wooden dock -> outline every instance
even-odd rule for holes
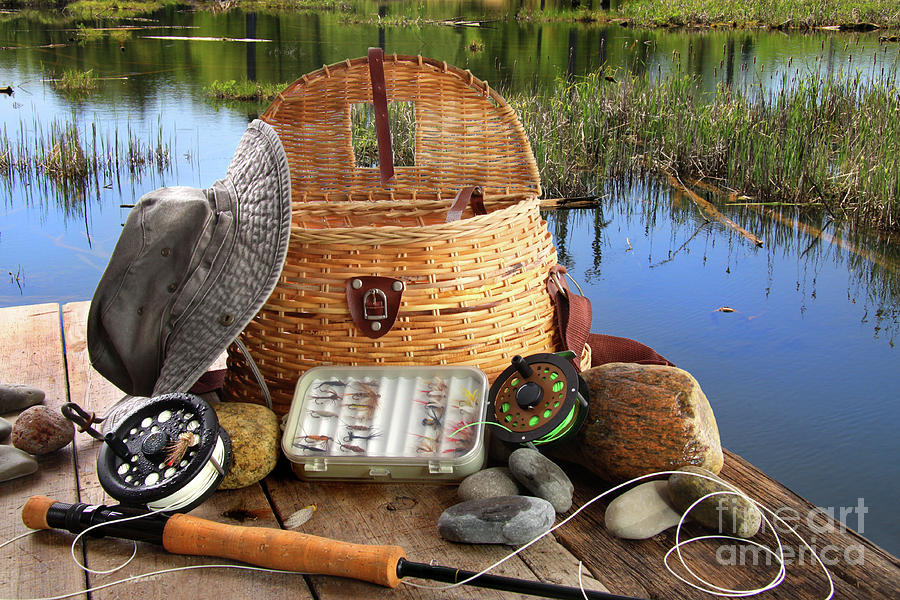
[[[312,504],[318,509],[299,531],[352,542],[402,545],[410,560],[478,570],[504,557],[511,549],[499,546],[473,546],[445,542],[436,533],[436,521],[442,511],[456,502],[455,486],[422,484],[302,483],[283,463],[260,484],[240,490],[218,492],[190,514],[225,523],[277,528],[295,511]],[[578,586],[578,561],[584,562],[584,587],[644,598],[663,599],[711,597],[678,581],[662,566],[663,555],[674,543],[674,530],[644,541],[622,541],[608,535],[602,523],[606,502],[598,501],[571,522],[495,570],[494,574]],[[0,381],[29,384],[46,390],[45,404],[54,408],[70,400],[101,414],[123,394],[91,368],[86,350],[85,329],[88,302],[63,305],[47,304],[0,309]],[[174,572],[73,596],[77,598],[162,598],[175,597],[322,600],[350,598],[518,598],[523,596],[469,587],[434,592],[401,584],[396,590],[336,577],[275,574],[233,569],[216,568]],[[168,554],[161,547],[139,542],[135,560],[112,575],[87,573],[73,563],[69,548],[74,535],[57,531],[42,531],[0,549],[0,598],[35,598],[75,592],[147,572],[189,565],[224,564],[228,561]],[[95,473],[98,441],[79,433],[74,444],[40,459],[40,470],[33,475],[0,484],[0,543],[26,531],[19,515],[26,498],[39,493],[63,502],[114,503],[100,487]],[[825,550],[838,598],[900,598],[900,560],[818,512],[813,533],[802,520],[798,529],[807,537],[815,536],[815,548]],[[719,586],[751,588],[766,584],[778,570],[759,555],[754,567],[751,553],[722,552],[717,542],[685,549],[690,565]],[[772,509],[794,509],[798,515],[812,514],[813,506],[734,454],[727,453],[723,476]],[[785,538],[795,557],[780,588],[762,594],[762,598],[805,599],[826,598],[829,583],[808,555],[800,556],[797,539]],[[112,539],[91,539],[75,553],[92,570],[107,570],[121,563],[132,553],[132,542]],[[576,485],[575,508],[609,487],[579,467],[564,465]],[[737,557],[739,566],[716,565],[717,547],[721,558]],[[682,532],[684,536],[704,535],[708,532],[689,524]],[[767,534],[761,539],[771,545],[773,537]]]

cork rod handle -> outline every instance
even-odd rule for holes
[[[263,567],[307,573],[347,577],[395,588],[400,580],[397,574],[397,566],[400,559],[405,557],[405,551],[400,546],[381,546],[357,544],[328,539],[298,532],[267,528],[229,525],[210,521],[183,514],[175,514],[167,521],[163,534],[163,546],[170,552],[178,554],[214,556],[233,559]]]

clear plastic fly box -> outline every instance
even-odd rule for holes
[[[304,479],[391,481],[457,481],[482,468],[485,456],[484,419],[488,381],[481,369],[464,366],[412,366],[378,367],[325,366],[310,369],[298,380],[282,438],[282,448],[297,475]]]

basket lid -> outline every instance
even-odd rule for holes
[[[368,57],[338,62],[302,77],[286,88],[260,117],[276,129],[285,148],[291,170],[293,198],[303,200],[451,199],[462,186],[481,185],[486,194],[512,194],[541,195],[540,177],[528,139],[517,116],[503,98],[485,82],[445,62],[414,56],[386,55],[383,62],[388,103],[407,103],[415,123],[407,123],[409,144],[414,146],[413,165],[395,165],[395,176],[387,186],[382,185],[377,164],[358,165],[353,148],[352,105],[371,105],[373,99]],[[394,122],[392,129],[405,124]]]

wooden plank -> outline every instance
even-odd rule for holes
[[[409,560],[478,571],[505,557],[514,548],[498,545],[472,545],[449,543],[437,534],[437,519],[444,510],[457,503],[456,486],[420,483],[306,482],[297,479],[283,462],[265,481],[277,514],[283,521],[295,511],[309,504],[318,506],[314,516],[301,528],[302,532],[356,543],[398,545],[405,549]],[[497,591],[463,586],[447,591],[422,589],[403,584],[394,590],[346,579],[330,577],[310,577],[317,597],[323,600],[355,597],[380,598],[452,599],[457,598],[507,598],[520,596]],[[577,559],[549,537],[495,569],[492,574],[573,586],[578,586]],[[605,591],[603,585],[588,575],[584,578],[585,588]],[[441,583],[415,580],[415,583],[431,586],[445,585]]]
[[[54,303],[0,309],[0,382],[29,384],[45,391],[44,405],[57,409],[68,400],[58,305]],[[52,532],[39,532],[0,550],[0,593],[1,597],[24,598],[50,596],[84,588],[85,575],[72,561],[69,555],[69,539],[57,536]],[[35,474],[0,484],[0,543],[29,530],[21,522],[21,508],[30,495],[43,494],[68,502],[78,502],[78,494],[73,447],[69,445],[60,451],[38,458],[40,469]],[[18,413],[2,415],[13,422]]]
[[[886,599],[900,597],[900,561],[861,536],[815,510],[814,506],[767,476],[738,456],[728,452],[721,475],[753,498],[782,515],[801,515],[801,523],[791,522],[816,549],[830,559],[829,569],[834,580],[837,598]],[[671,529],[648,540],[633,541],[616,539],[606,532],[602,518],[609,500],[603,498],[586,509],[573,524],[556,531],[560,543],[585,560],[586,566],[615,593],[657,599],[695,597],[701,593],[679,581],[667,571],[662,562],[663,556],[675,543],[675,531]],[[716,585],[738,589],[754,588],[767,584],[778,570],[772,563],[767,567],[764,553],[754,558],[754,553],[731,541],[711,541],[684,548],[691,568]],[[789,564],[785,581],[776,589],[766,593],[765,598],[780,599],[826,598],[828,589],[827,578],[806,550],[801,557],[799,540],[778,530],[786,549]],[[576,485],[576,507],[583,504],[610,486],[580,467],[568,464],[566,468]],[[688,523],[682,530],[681,539],[709,534],[708,530]],[[773,548],[777,545],[770,531],[753,538]],[[814,514],[816,529],[812,530],[805,524],[806,515]]]
[[[176,572],[106,589],[92,593],[91,598],[163,598],[187,594],[186,590],[202,590],[202,596],[212,598],[254,598],[303,600],[313,598],[301,575],[275,574],[244,570],[215,568]],[[89,302],[64,305],[63,313],[70,392],[72,399],[87,410],[102,414],[124,394],[91,368],[86,347],[85,325]],[[278,523],[259,484],[239,490],[218,492],[193,511],[191,515],[220,522],[251,526],[278,527]],[[108,575],[89,575],[89,584],[96,586],[141,573],[190,565],[211,564],[229,564],[225,560],[202,557],[192,557],[169,554],[157,545],[139,543],[137,558],[125,568]],[[96,476],[96,458],[100,443],[82,434],[77,441],[82,501],[89,503],[115,503],[101,488]],[[90,569],[105,570],[121,564],[131,553],[132,543],[120,540],[89,540],[86,561]]]

